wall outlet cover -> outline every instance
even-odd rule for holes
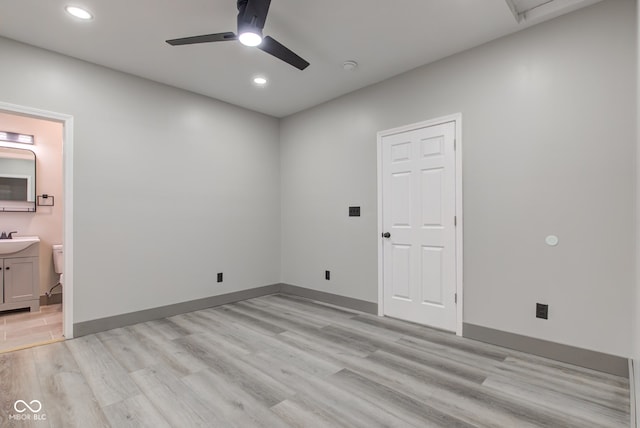
[[[559,242],[559,238],[555,235],[550,235],[545,238],[545,240],[546,244],[550,246],[557,246]]]
[[[544,319],[548,319],[548,304],[544,304],[538,303],[536,305],[536,317],[539,318]]]

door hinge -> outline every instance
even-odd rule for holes
[[[457,293],[455,293],[454,296],[454,303],[458,304],[457,303],[458,299],[457,298]]]
[[[457,149],[457,141],[458,140],[454,139],[454,151],[458,150]]]
[[[454,216],[454,227],[457,226],[457,216]]]

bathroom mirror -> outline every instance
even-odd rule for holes
[[[5,147],[0,147],[0,211],[9,212],[35,212],[36,208],[36,157],[34,152],[30,150]]]

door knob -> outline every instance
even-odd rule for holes
[[[390,238],[391,236],[392,235],[388,232],[386,232],[382,234],[382,237],[385,238]]]

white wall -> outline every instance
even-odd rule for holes
[[[35,136],[33,145],[2,143],[0,145],[32,150],[36,155],[36,191],[38,195],[47,194],[55,196],[55,205],[51,207],[39,206],[35,213],[0,213],[0,231],[18,231],[18,235],[39,236],[41,241],[39,262],[40,272],[40,295],[44,295],[52,286],[58,283],[59,277],[53,270],[52,244],[62,244],[64,196],[62,192],[63,186],[62,155],[62,135],[63,127],[60,123],[4,113],[0,112],[0,130],[22,133]],[[53,293],[61,293],[61,288],[57,287]]]
[[[634,373],[635,378],[630,381],[634,382],[635,390],[635,403],[631,403],[632,409],[632,417],[635,416],[635,426],[640,428],[640,172],[637,170],[640,165],[640,7],[636,1],[636,74],[636,183],[636,202],[635,213],[636,227],[635,231],[636,235],[636,250],[635,254],[636,270],[635,284],[636,286],[634,319],[632,328],[633,333],[634,355]],[[635,404],[635,410],[632,406]]]
[[[457,112],[463,113],[465,241],[465,322],[620,355],[631,355],[631,322],[634,303],[634,228],[635,91],[635,23],[632,0],[616,0],[601,3],[378,84],[281,121],[223,103],[1,38],[0,49],[13,63],[0,69],[0,101],[74,115],[75,320],[79,322],[274,283],[280,281],[370,301],[377,298],[376,131]],[[543,299],[551,305],[549,321],[533,318],[534,303]],[[551,232],[561,237],[558,248],[545,247],[543,238]],[[347,218],[348,205],[362,205],[362,218]],[[215,284],[215,272],[225,272],[225,283]],[[324,269],[332,270],[332,281],[324,281]]]
[[[635,92],[635,16],[633,0],[606,1],[402,75],[284,119],[281,124],[282,200],[282,260],[283,282],[369,301],[377,300],[376,131],[459,112],[463,114],[464,214],[464,322],[623,356],[631,355],[631,325],[634,290],[634,224]],[[545,321],[534,318],[536,301],[550,303],[550,319]],[[362,205],[362,218],[347,218],[347,208],[351,204]],[[561,244],[553,249],[543,243],[547,234],[558,234]],[[323,270],[332,270],[332,281],[324,281]]]
[[[207,98],[1,38],[0,51],[12,62],[0,68],[0,101],[74,115],[74,323],[280,282],[279,177],[278,120]],[[216,272],[225,272],[224,283],[216,284]]]

